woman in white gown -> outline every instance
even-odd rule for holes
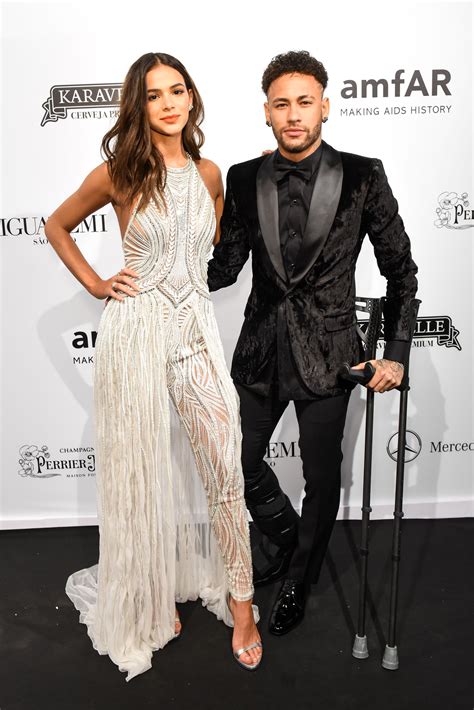
[[[237,396],[227,369],[207,285],[207,263],[223,207],[223,187],[218,167],[201,157],[203,105],[198,92],[184,66],[171,55],[149,53],[139,58],[130,68],[123,87],[119,118],[102,142],[107,161],[92,171],[77,191],[58,208],[46,223],[46,235],[65,265],[92,295],[108,301],[100,322],[95,361],[95,399],[100,545],[99,564],[70,575],[66,589],[99,654],[107,654],[130,679],[150,668],[152,653],[180,634],[182,627],[174,604],[197,598],[233,629],[232,650],[241,666],[253,670],[260,663],[262,650],[253,598],[251,555],[240,459],[240,427]],[[69,233],[88,215],[112,202],[122,231],[125,268],[110,279],[101,279],[82,255]]]

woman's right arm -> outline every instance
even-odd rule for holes
[[[138,277],[137,273],[129,269],[124,269],[119,273],[108,279],[101,279],[84,257],[70,234],[83,220],[99,209],[113,200],[113,188],[106,164],[104,162],[90,173],[76,192],[66,199],[48,219],[45,226],[45,234],[58,255],[65,265],[90,294],[99,299],[112,298],[123,301],[124,295],[134,296],[139,290],[132,279]]]

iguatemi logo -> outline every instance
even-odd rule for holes
[[[17,473],[23,477],[45,479],[62,475],[66,478],[83,478],[95,476],[95,456],[94,449],[90,447],[60,448],[59,452],[60,456],[53,458],[47,446],[24,445],[19,448],[19,460],[20,468]],[[65,457],[69,454],[73,454],[73,457]],[[76,454],[83,454],[81,457]]]
[[[435,316],[431,317],[418,317],[413,337],[412,347],[433,347],[435,344],[449,348],[455,348],[460,351],[463,350],[458,338],[460,331],[453,324],[450,316]],[[380,340],[378,342],[377,347],[382,349],[384,337],[384,322],[382,321]],[[362,320],[357,323],[364,334],[369,324],[367,320]]]
[[[68,115],[73,119],[97,119],[114,117],[118,116],[118,109],[114,108],[119,106],[122,87],[122,84],[112,83],[102,84],[56,85],[50,88],[50,96],[42,105],[45,112],[41,122],[42,127],[51,122],[56,122],[60,119],[65,119]]]
[[[437,219],[434,221],[434,225],[439,228],[455,229],[460,230],[466,229],[474,227],[474,209],[469,209],[468,193],[464,192],[460,194],[453,192],[442,192],[438,197],[438,206],[436,210]]]
[[[35,245],[44,245],[49,243],[44,233],[44,228],[47,218],[44,216],[14,216],[10,217],[0,218],[0,237],[15,238],[31,238],[31,242]],[[71,233],[76,241],[76,235],[81,234],[94,234],[107,232],[106,213],[97,213],[83,220]]]
[[[265,458],[270,466],[275,467],[277,459],[292,458],[297,458],[301,456],[299,446],[297,441],[292,441],[288,442],[282,441],[273,441],[268,444],[265,454]]]
[[[452,104],[440,103],[438,97],[452,96],[450,87],[451,73],[448,69],[433,69],[428,73],[417,69],[410,71],[403,69],[397,69],[392,77],[357,79],[345,79],[341,91],[341,97],[345,100],[356,100],[362,102],[357,105],[344,106],[340,108],[340,116],[348,117],[384,116],[388,115],[395,116],[442,114],[446,115],[452,112]],[[414,103],[414,100],[429,97],[435,100],[431,103]]]

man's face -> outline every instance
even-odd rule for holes
[[[304,157],[318,147],[321,141],[321,125],[323,118],[327,117],[329,112],[329,100],[323,97],[323,87],[313,76],[295,73],[283,75],[271,83],[265,105],[266,120],[271,122],[273,132],[281,151],[291,154],[294,159]]]

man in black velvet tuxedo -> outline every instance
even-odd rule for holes
[[[328,77],[322,64],[305,52],[290,52],[274,58],[262,77],[267,125],[271,126],[279,148],[274,153],[230,167],[220,237],[207,272],[211,291],[233,284],[252,251],[253,282],[232,364],[232,375],[240,396],[243,438],[242,457],[247,505],[265,541],[254,553],[254,580],[256,585],[284,577],[270,620],[270,632],[280,636],[301,622],[310,583],[317,581],[339,506],[340,493],[341,445],[350,390],[337,376],[344,362],[363,367],[363,353],[356,331],[354,274],[357,258],[366,233],[372,243],[379,268],[387,280],[387,297],[384,316],[386,345],[383,359],[372,361],[376,372],[368,386],[380,393],[400,385],[409,342],[408,307],[417,290],[416,266],[411,257],[410,244],[380,160],[339,152],[321,140],[321,125],[328,119],[329,101],[323,96]],[[273,431],[290,401],[294,402],[299,428],[305,490],[300,518],[280,488],[277,477],[263,459]]]

